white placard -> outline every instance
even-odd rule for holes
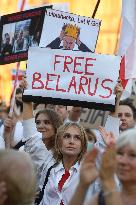
[[[99,32],[101,21],[99,20],[73,14],[61,11],[59,11],[52,9],[48,9],[45,15],[45,16],[42,33],[39,47],[49,47],[53,49],[68,49],[72,50],[89,51],[94,52],[95,50],[97,40]],[[73,47],[68,47],[68,43],[72,45],[73,42]],[[77,35],[75,34],[76,30],[76,28],[78,33]],[[69,27],[71,26],[72,28]],[[64,34],[61,33],[63,32]]]
[[[57,49],[41,48],[29,48],[29,54],[28,63],[26,72],[28,84],[28,89],[24,91],[24,95],[39,96],[57,99],[62,99],[74,101],[87,102],[91,102],[115,105],[115,96],[113,91],[118,79],[119,74],[120,62],[120,56],[95,54],[87,52],[73,51],[69,51]]]

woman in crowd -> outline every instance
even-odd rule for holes
[[[25,151],[29,153],[33,161],[37,166],[37,171],[40,175],[41,172],[40,187],[42,189],[45,180],[47,175],[48,175],[48,180],[45,187],[43,191],[43,197],[40,205],[48,205],[50,202],[54,205],[58,204],[67,205],[69,202],[75,190],[79,180],[79,176],[80,162],[86,150],[87,139],[86,138],[86,133],[80,125],[76,123],[71,123],[64,125],[58,129],[57,136],[56,134],[55,150],[53,149],[48,150],[37,132],[34,119],[32,119],[32,108],[31,103],[24,103],[24,120],[23,124],[24,130],[24,134],[26,142],[25,147]],[[94,182],[90,187],[88,192],[87,199],[90,195],[92,196],[95,192],[99,190],[99,183]],[[63,178],[65,171],[69,171],[70,175],[66,172],[68,174],[66,183],[64,183]],[[61,181],[61,177],[63,182],[60,183],[65,186],[60,188],[59,183]],[[52,168],[50,174],[48,174],[48,170],[52,167],[52,165],[56,167]],[[37,130],[41,132],[40,128]],[[97,177],[95,175],[94,181]],[[37,117],[36,119],[36,125],[37,123]]]
[[[99,173],[95,166],[96,150],[91,151],[86,157],[82,165],[81,171],[80,182],[78,186],[75,194],[69,205],[74,205],[76,204],[81,205],[85,204],[86,205],[116,205],[114,204],[123,205],[136,205],[136,129],[129,129],[131,130],[125,131],[121,134],[117,140],[116,147],[114,146],[111,147],[104,153]],[[102,184],[102,193],[98,194],[88,203],[84,203],[85,196],[88,188],[95,174],[99,174]],[[119,192],[116,188],[114,178],[115,172],[119,179],[121,184]],[[107,132],[103,132],[104,135]],[[111,135],[109,132],[109,137]]]
[[[25,150],[30,154],[32,158],[34,163],[38,164],[39,171],[41,171],[41,178],[42,184],[41,188],[42,188],[45,178],[49,169],[52,165],[56,165],[51,170],[48,179],[48,181],[45,187],[44,192],[43,198],[41,201],[41,205],[49,205],[51,202],[53,205],[60,204],[58,205],[68,204],[70,199],[72,196],[79,180],[79,174],[80,162],[83,156],[86,151],[87,145],[87,138],[86,133],[82,126],[74,123],[70,123],[60,126],[58,129],[55,142],[55,149],[49,150],[46,148],[41,138],[39,137],[33,122],[33,119],[25,120],[28,119],[31,110],[28,103],[24,103],[25,110],[24,117],[25,121],[23,122],[24,130],[24,135],[26,139]],[[65,180],[63,177],[61,176],[65,176]],[[31,130],[30,128],[31,125]]]
[[[48,150],[52,149],[54,147],[55,141],[55,137],[57,130],[58,126],[59,128],[63,123],[58,114],[54,111],[50,109],[42,109],[44,110],[40,110],[36,113],[35,118],[36,127],[38,132],[42,133],[42,138],[43,142]]]

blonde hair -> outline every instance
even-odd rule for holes
[[[78,26],[70,24],[65,24],[64,28],[64,32],[66,36],[73,37],[74,39],[78,39],[76,38],[78,37],[80,32],[80,28]]]
[[[73,126],[77,127],[80,131],[81,135],[79,136],[81,136],[80,140],[81,138],[81,143],[82,147],[81,151],[77,159],[77,161],[79,161],[80,162],[87,149],[87,135],[85,129],[80,124],[74,123],[66,123],[66,124],[61,126],[58,128],[55,140],[54,158],[55,158],[57,162],[60,162],[63,158],[63,156],[60,150],[60,148],[61,140],[63,136],[67,129]]]
[[[120,135],[117,140],[117,149],[119,149],[125,146],[130,145],[135,152],[136,152],[136,129],[132,128],[134,129],[129,129],[125,131],[123,131]]]

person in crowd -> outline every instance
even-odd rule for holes
[[[29,153],[31,157],[37,168],[37,173],[41,173],[40,186],[42,190],[43,184],[49,169],[55,164],[56,167],[51,170],[49,177],[49,181],[44,188],[43,192],[43,196],[41,204],[49,204],[53,194],[54,198],[51,202],[56,205],[60,203],[68,204],[69,201],[73,194],[79,179],[79,170],[76,175],[73,173],[78,163],[77,171],[79,169],[80,165],[78,158],[79,155],[86,146],[87,149],[87,136],[85,131],[80,124],[71,122],[67,124],[67,123],[62,126],[58,131],[56,137],[55,145],[55,149],[48,150],[42,140],[38,135],[34,121],[35,121],[32,117],[32,107],[31,103],[24,103],[24,111],[23,109],[24,120],[23,124],[24,134],[26,142],[25,147],[25,151]],[[68,184],[67,191],[57,189],[58,184],[55,183],[56,178],[59,184],[61,177],[65,172],[65,168],[66,169],[70,170],[71,174]],[[115,133],[119,127],[118,120],[111,117],[107,120],[111,123],[113,122],[112,127]],[[92,195],[97,189],[94,183],[89,190],[89,195]],[[67,138],[67,144],[63,147],[63,138],[67,137],[64,140],[64,143]],[[59,162],[55,156],[58,156],[56,150],[60,153],[59,156]],[[69,190],[72,185],[73,187],[71,194]],[[70,152],[74,156],[70,158]],[[82,138],[85,139],[84,144]],[[67,159],[65,165],[65,158]],[[68,136],[64,135],[68,133]],[[66,153],[64,152],[66,148]],[[56,163],[60,163],[58,164],[56,166]],[[61,139],[58,143],[59,139]],[[64,132],[61,131],[64,130]],[[59,142],[59,147],[58,145]]]
[[[82,107],[71,106],[67,106],[68,113],[68,117],[65,119],[64,123],[71,122],[80,123],[80,117],[82,113]]]
[[[94,150],[87,154],[81,168],[80,175],[80,181],[78,185],[77,189],[69,205],[76,205],[74,204],[83,205],[116,205],[114,204],[123,205],[135,205],[136,199],[136,136],[136,129],[128,129],[120,134],[120,135],[116,142],[116,147],[114,146],[109,147],[103,155],[102,163],[101,164],[100,170],[97,170],[94,162],[96,157],[97,150],[94,147]],[[88,204],[84,203],[85,196],[90,183],[92,183],[94,178],[97,174],[100,176],[102,184],[102,192],[98,194],[92,198]],[[116,189],[114,178],[115,173],[116,173],[121,183],[120,190]],[[110,138],[110,134],[108,132],[109,136]]]
[[[5,146],[6,148],[10,148],[15,146],[22,140],[23,136],[23,129],[21,121],[22,121],[23,104],[22,99],[22,89],[18,87],[16,90],[15,98],[15,102],[13,110],[12,116],[9,116],[5,119],[4,124],[1,129],[0,135],[3,136],[3,137],[5,141]]]
[[[5,33],[4,36],[5,40],[4,38],[5,42],[4,45],[3,43],[1,54],[4,55],[8,55],[12,53],[12,45],[10,43],[10,37],[9,33]]]
[[[62,30],[59,37],[58,37],[54,40],[48,45],[45,47],[48,47],[52,49],[58,49],[73,50],[75,46],[76,43],[78,45],[78,49],[81,51],[87,52],[91,52],[91,51],[86,45],[81,42],[79,37],[80,35],[80,28],[75,25],[69,24],[64,24],[64,27],[63,25]],[[63,46],[61,46],[61,42],[63,42]]]
[[[55,137],[57,130],[63,123],[63,122],[59,116],[54,110],[48,109],[43,109],[38,111],[35,116],[35,121],[36,127],[38,132],[42,133],[42,140],[48,150],[52,149],[54,147],[55,141]]]
[[[61,105],[55,105],[54,110],[59,114],[63,121],[64,123],[67,118],[68,116],[68,113],[67,106]]]
[[[34,163],[38,165],[38,169],[41,170],[41,180],[43,185],[44,180],[49,168],[53,165],[57,165],[51,170],[49,177],[48,182],[44,190],[43,198],[40,204],[68,204],[69,198],[71,198],[72,193],[76,186],[78,180],[79,174],[80,161],[82,157],[86,150],[87,144],[87,137],[85,132],[83,128],[79,124],[71,123],[66,124],[59,127],[57,133],[55,143],[55,149],[49,150],[46,148],[42,140],[37,136],[36,131],[33,126],[31,128],[31,132],[33,129],[33,133],[28,132],[30,125],[30,120],[29,120],[23,122],[24,130],[24,135],[26,138],[25,151],[29,153]],[[66,174],[66,178],[68,179],[66,183],[65,182],[62,189],[62,183],[61,178],[64,173]],[[27,117],[25,114],[23,118]],[[68,176],[70,172],[70,177]],[[27,114],[28,116],[28,111]]]
[[[41,110],[45,109],[47,104],[45,104],[33,103],[33,115],[35,116],[38,111]]]
[[[0,205],[32,205],[34,201],[34,199],[36,188],[36,179],[34,167],[30,158],[28,154],[23,152],[19,152],[12,150],[1,150],[0,153]]]
[[[136,113],[136,109],[133,104],[129,99],[127,99],[125,100],[120,102],[119,108],[118,111],[118,117],[119,117],[121,122],[120,129],[121,132],[131,128],[135,128]]]

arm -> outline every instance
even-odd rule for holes
[[[78,37],[76,42],[78,46],[78,48],[80,51],[87,52],[92,52],[85,44],[80,41],[79,37]]]
[[[116,152],[115,145],[113,145],[106,149],[106,150],[103,155],[100,170],[100,176],[102,184],[104,194],[103,194],[105,202],[105,205],[113,205],[117,204],[119,205],[123,205],[120,195],[121,194],[117,191],[117,187],[114,178],[116,166]]]
[[[118,115],[118,112],[120,99],[123,92],[123,87],[120,79],[119,79],[117,84],[114,89],[114,93],[116,96],[115,111],[112,113],[111,114],[112,117],[116,117],[117,119]]]
[[[24,120],[22,124],[23,126],[23,137],[24,135],[23,141],[26,141],[25,146],[25,148],[24,146],[26,152],[29,153],[33,161],[36,166],[37,172],[49,163],[53,163],[53,157],[51,151],[48,151],[44,144],[42,140],[41,133],[38,132],[36,128],[35,119],[31,117],[33,117],[32,103],[31,102],[29,103],[23,102],[23,120]],[[26,87],[26,82],[25,80],[23,87],[27,88]]]
[[[46,46],[47,47],[51,48],[52,49],[59,49],[61,42],[60,38],[59,37],[57,38],[51,42],[51,43]]]
[[[14,127],[15,129],[15,124],[13,122],[13,118],[11,117],[7,117],[4,122],[3,139],[4,137],[5,144],[5,148],[9,148],[7,149],[11,148],[13,139],[12,135],[13,137]]]
[[[87,191],[90,185],[98,176],[98,172],[95,165],[95,162],[98,151],[95,147],[93,150],[88,152],[85,157],[81,165],[80,176],[80,180],[75,193],[72,199],[69,204],[70,205],[76,205],[74,204],[83,205],[84,203]]]

